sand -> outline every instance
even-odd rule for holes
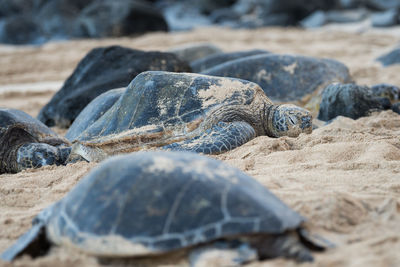
[[[312,134],[293,138],[284,137],[280,138],[259,137],[232,151],[215,157],[246,172],[267,187],[292,208],[308,218],[307,227],[335,243],[337,247],[324,253],[315,253],[315,262],[304,266],[400,266],[400,116],[389,110],[356,120],[340,117],[327,126],[314,130]],[[226,51],[231,51],[258,48],[278,53],[298,54],[337,59],[348,66],[356,83],[369,85],[386,82],[400,86],[400,65],[384,68],[373,59],[397,45],[400,40],[400,28],[380,32],[356,28],[328,27],[311,31],[288,29],[233,30],[213,28],[171,34],[159,33],[150,34],[135,38],[75,41],[47,44],[41,47],[20,47],[0,46],[0,106],[17,108],[35,116],[73,70],[77,63],[91,48],[114,44],[147,50],[165,50],[185,43],[202,42],[211,42]],[[0,252],[5,249],[30,227],[31,220],[40,210],[63,197],[96,163],[81,163],[65,166],[49,166],[38,169],[27,170],[17,174],[0,174]],[[99,266],[99,261],[70,249],[53,248],[49,255],[33,260],[26,256],[14,262],[16,266]],[[139,264],[162,265],[186,265],[185,256],[175,255],[171,257],[144,261]],[[296,266],[295,262],[282,259],[251,263],[251,266]],[[222,264],[223,256],[206,262],[208,266]],[[125,262],[120,265],[135,264],[139,262]],[[1,267],[10,265],[0,261]],[[61,134],[65,130],[55,129]]]

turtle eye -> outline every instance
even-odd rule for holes
[[[295,116],[288,116],[290,122],[294,125],[297,123],[297,118],[296,120]]]

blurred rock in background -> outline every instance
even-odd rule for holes
[[[115,37],[140,34],[152,31],[171,31],[189,30],[196,27],[215,25],[236,28],[253,28],[269,26],[299,26],[307,28],[319,27],[329,23],[352,23],[369,20],[372,27],[388,27],[400,24],[400,0],[0,0],[0,42],[12,44],[39,44],[50,40],[59,39]]]

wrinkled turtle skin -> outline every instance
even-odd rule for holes
[[[242,51],[226,53],[219,53],[208,56],[191,62],[190,67],[191,67],[193,72],[198,73],[206,70],[210,68],[229,61],[250,56],[261,54],[266,54],[271,53],[265,50],[255,49],[254,50]]]
[[[85,253],[101,257],[123,257],[150,256],[210,243],[222,239],[249,244],[258,254],[259,259],[283,256],[301,261],[309,261],[313,259],[308,247],[316,249],[321,247],[308,240],[303,228],[304,218],[287,206],[267,189],[246,174],[219,161],[192,153],[182,152],[140,152],[112,157],[94,169],[85,177],[60,201],[42,211],[33,221],[33,227],[2,255],[2,259],[9,261],[26,253],[37,257],[39,251],[48,249],[52,245],[68,245]]]
[[[37,168],[42,166],[55,164],[59,165],[64,163],[68,157],[70,151],[69,142],[65,139],[59,136],[42,123],[22,111],[13,109],[0,108],[0,173],[15,173],[28,168]]]
[[[224,63],[202,72],[204,74],[216,76],[231,77],[248,80],[259,84],[269,98],[274,101],[281,102],[299,101],[303,104],[310,102],[313,96],[317,96],[320,91],[327,85],[333,82],[350,82],[351,80],[348,68],[343,64],[337,61],[329,59],[322,59],[303,56],[278,54],[263,54],[242,58]],[[313,104],[310,103],[310,108],[314,109]]]
[[[296,137],[302,133],[310,133],[312,129],[312,118],[308,111],[293,105],[274,105],[257,84],[243,80],[186,73],[152,72],[143,72],[134,79],[123,94],[107,112],[87,128],[74,140],[71,154],[77,154],[89,161],[100,161],[109,155],[131,152],[142,149],[159,148],[173,150],[183,150],[209,154],[216,154],[233,149],[260,135],[267,135],[273,137],[287,136]]]
[[[136,50],[119,46],[109,46],[96,48],[90,51],[80,62],[72,74],[65,82],[63,86],[53,97],[40,111],[37,118],[49,127],[56,126],[64,128],[68,128],[83,109],[95,98],[101,94],[109,90],[122,87],[126,87],[135,76],[144,71],[151,70],[158,70],[180,72],[190,72],[191,70],[187,63],[180,60],[173,54],[154,51],[144,51]]]

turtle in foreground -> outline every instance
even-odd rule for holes
[[[33,226],[29,231],[19,238],[17,242],[2,254],[2,260],[10,261],[24,254],[29,254],[34,257],[45,253],[52,245],[71,246],[85,253],[103,258],[150,256],[186,249],[193,251],[204,246],[221,248],[223,243],[226,249],[237,250],[237,262],[246,262],[253,259],[250,255],[257,255],[259,260],[282,256],[300,261],[309,261],[313,259],[309,249],[323,250],[324,242],[308,233],[303,227],[304,218],[288,207],[267,189],[246,174],[219,161],[188,152],[162,152],[141,152],[112,157],[95,168],[72,189],[63,199],[42,211],[33,221]]]
[[[183,150],[209,154],[218,154],[235,148],[258,136],[265,135],[273,137],[287,136],[296,137],[301,133],[310,133],[312,129],[312,117],[307,110],[290,104],[282,105],[274,105],[257,84],[239,79],[207,76],[198,74],[150,71],[142,73],[135,78],[115,104],[102,116],[95,122],[83,131],[73,142],[71,155],[76,154],[89,161],[100,161],[109,155],[132,152],[142,149],[158,148],[172,150]]]
[[[42,166],[55,164],[59,165],[64,163],[68,157],[71,148],[69,147],[70,143],[65,139],[59,136],[42,123],[22,111],[13,109],[0,108],[0,173],[15,173],[28,168],[37,168]]]

